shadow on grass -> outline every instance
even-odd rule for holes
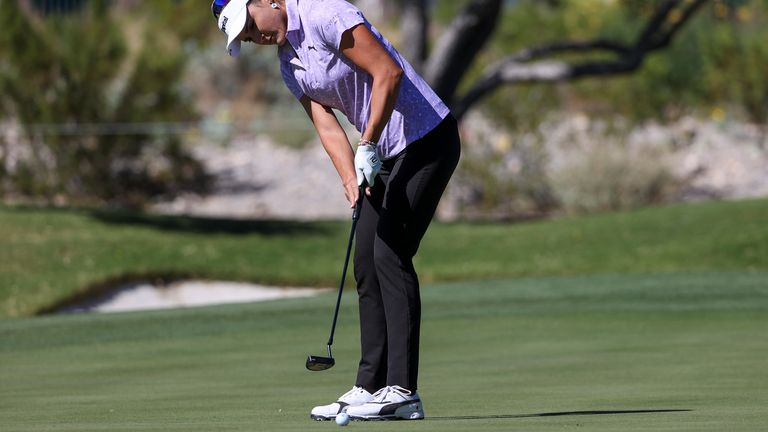
[[[293,221],[289,220],[261,219],[234,219],[150,214],[135,210],[70,206],[62,207],[49,205],[19,204],[7,205],[0,203],[0,211],[9,212],[30,212],[76,214],[85,215],[106,224],[144,226],[165,231],[171,231],[209,234],[246,234],[281,235],[330,234],[336,231],[335,222]]]
[[[680,412],[689,412],[694,410],[688,409],[655,409],[653,410],[604,410],[582,411],[552,412],[543,413],[525,414],[495,415],[473,416],[472,415],[462,416],[428,417],[425,420],[475,420],[498,419],[511,419],[526,418],[549,417],[572,416],[612,415],[627,414],[667,413]]]
[[[171,231],[212,234],[247,234],[282,235],[327,234],[331,228],[326,224],[281,220],[253,220],[159,215],[136,212],[98,209],[90,211],[90,216],[99,221],[109,224],[123,225],[146,226],[165,231]]]

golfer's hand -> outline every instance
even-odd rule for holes
[[[375,178],[381,169],[382,163],[376,153],[375,147],[370,145],[359,145],[355,157],[355,169],[357,176],[357,185],[362,186],[364,181],[367,182],[366,195],[370,195],[370,189],[374,184]]]
[[[350,204],[350,208],[354,208],[359,198],[360,193],[360,189],[357,185],[354,177],[344,183],[344,191],[346,198]]]

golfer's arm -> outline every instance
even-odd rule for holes
[[[377,142],[390,118],[399,94],[400,84],[404,73],[402,69],[393,59],[386,50],[365,25],[358,25],[342,35],[340,47],[341,52],[354,63],[372,76],[371,112],[366,128],[361,138]]]
[[[318,134],[322,144],[330,158],[340,177],[343,185],[347,185],[350,181],[356,184],[356,174],[354,168],[354,155],[345,132],[339,123],[335,115],[331,109],[311,99],[305,95],[300,100],[301,103],[311,120]]]

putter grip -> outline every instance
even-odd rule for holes
[[[359,195],[353,211],[352,220],[356,221],[359,219],[361,211],[363,198],[365,189],[367,182],[364,180],[362,185],[359,188]]]
[[[359,199],[354,209],[352,217],[353,221],[355,221],[359,219],[361,207],[361,202]]]

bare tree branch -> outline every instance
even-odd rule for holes
[[[687,0],[688,5],[681,13],[680,17],[676,20],[672,20],[671,27],[667,30],[666,34],[662,34],[654,44],[649,48],[654,49],[659,49],[668,46],[673,38],[681,29],[709,0],[697,0],[693,1]]]
[[[504,59],[490,66],[483,75],[469,91],[452,105],[454,115],[460,119],[469,108],[498,87],[505,84],[527,82],[557,82],[591,76],[617,75],[631,72],[639,68],[648,54],[668,46],[674,37],[691,17],[709,0],[666,0],[656,10],[632,47],[628,47],[621,44],[603,40],[584,42],[562,42],[523,50]],[[607,51],[617,55],[616,60],[600,60],[572,63],[562,60],[544,60],[528,63],[533,60],[563,53],[593,52]],[[679,11],[680,4],[684,4],[683,8]],[[676,18],[670,21],[670,15]],[[677,15],[672,13],[679,10]]]
[[[600,40],[582,42],[578,41],[567,41],[554,43],[538,47],[526,48],[504,59],[503,61],[526,62],[539,58],[566,52],[568,53],[598,51],[605,51],[612,52],[618,55],[627,55],[632,52],[632,48],[622,44],[610,41],[599,39]]]
[[[635,48],[639,50],[647,50],[652,44],[653,38],[658,34],[665,23],[671,11],[677,7],[681,0],[664,0],[656,10],[638,39],[636,43]]]

